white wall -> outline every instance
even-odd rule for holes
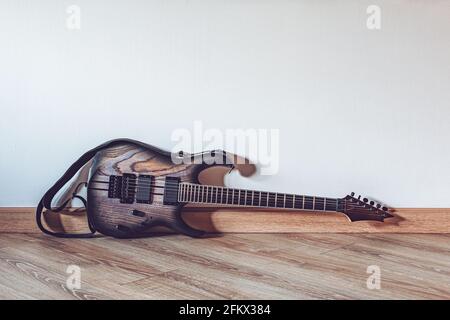
[[[330,196],[342,196],[351,191],[360,192],[394,206],[450,207],[450,1],[264,1],[214,1],[116,1],[0,0],[0,178],[0,206],[33,206],[44,192],[83,151],[115,136],[135,138],[168,149],[174,145],[169,136],[177,128],[192,128],[194,120],[202,120],[205,128],[280,128],[280,169],[277,175],[245,180],[234,175],[229,183],[255,188]],[[381,30],[368,30],[366,7],[371,4],[379,5],[382,11]],[[66,8],[73,3],[81,8],[81,30],[68,30]]]

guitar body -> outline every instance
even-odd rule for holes
[[[102,150],[95,156],[88,187],[87,209],[91,224],[101,233],[115,237],[131,237],[142,236],[148,233],[151,228],[157,226],[163,226],[193,237],[199,237],[203,235],[202,231],[194,229],[186,224],[181,217],[181,210],[185,203],[167,203],[164,197],[164,190],[169,188],[165,178],[175,179],[179,182],[200,183],[199,174],[205,169],[218,164],[205,164],[212,162],[211,153],[205,153],[193,155],[175,155],[180,160],[189,156],[192,161],[177,164],[173,161],[171,153],[155,148],[148,148],[125,142],[125,143]],[[131,174],[137,177],[150,177],[147,179],[139,182],[142,190],[149,190],[150,196],[139,201],[127,202],[124,194],[128,189],[118,190],[111,190],[111,177],[120,177]],[[130,182],[128,188],[135,188],[139,178]],[[122,199],[118,196],[114,192],[122,193]],[[232,167],[229,163],[222,165]]]

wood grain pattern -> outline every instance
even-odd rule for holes
[[[395,210],[396,219],[387,220],[383,223],[363,221],[350,223],[345,216],[338,214],[328,214],[310,212],[300,213],[246,209],[236,208],[220,209],[200,207],[186,207],[183,211],[182,218],[192,227],[210,232],[233,233],[302,233],[306,232],[323,233],[450,233],[450,209],[446,208],[439,209],[399,208]],[[35,223],[34,216],[34,208],[4,208],[0,209],[0,233],[40,233]],[[45,213],[46,220],[53,230],[57,231],[78,232],[87,231],[84,211],[74,213],[64,214],[60,217],[56,214],[50,213]]]
[[[195,239],[180,235],[170,235],[141,239],[117,239],[106,237],[91,239],[60,239],[38,234],[0,234],[0,299],[225,299],[450,299],[450,235],[387,234],[229,234],[219,237],[204,239]],[[71,290],[66,287],[67,265],[78,265],[81,269],[81,290]],[[366,287],[368,265],[379,266],[381,273],[381,288],[371,290]]]
[[[155,148],[151,149],[128,143],[121,144],[99,151],[94,159],[87,194],[88,211],[92,220],[93,225],[103,234],[118,237],[141,236],[155,227],[166,227],[180,233],[192,236],[201,236],[203,232],[186,224],[181,217],[181,210],[184,204],[179,202],[171,205],[166,204],[162,193],[169,189],[163,182],[168,176],[178,178],[180,182],[199,183],[198,176],[204,169],[219,166],[232,166],[228,161],[229,156],[221,151],[215,151],[214,155],[210,153],[189,155],[185,154],[178,159],[180,163],[176,164],[171,156],[177,156]],[[110,175],[122,176],[127,173],[138,175],[151,175],[154,179],[153,184],[159,187],[152,187],[152,201],[148,203],[139,203],[133,198],[133,204],[123,203],[118,199],[108,197],[107,187]],[[223,165],[215,162],[217,156],[227,163]],[[133,210],[139,211],[142,216],[136,216],[132,214]],[[122,190],[130,190],[129,186]],[[189,159],[188,163],[181,161]],[[131,189],[136,189],[135,184]]]

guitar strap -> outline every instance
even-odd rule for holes
[[[89,215],[89,211],[87,210],[87,219],[90,232],[86,233],[74,233],[54,232],[43,226],[42,219],[42,214],[44,209],[54,212],[61,212],[75,198],[81,200],[86,209],[87,209],[87,201],[77,193],[81,186],[87,184],[84,182],[78,185],[74,190],[71,197],[65,199],[59,207],[52,208],[52,202],[56,194],[74,177],[76,173],[100,151],[114,146],[126,143],[131,143],[147,149],[156,151],[168,155],[171,153],[139,141],[128,139],[114,139],[106,142],[90,150],[85,153],[67,169],[67,170],[43,196],[36,208],[36,222],[39,228],[43,233],[57,237],[68,238],[89,238],[94,237],[96,230]]]

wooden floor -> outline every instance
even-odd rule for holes
[[[398,234],[232,234],[206,239],[194,239],[177,235],[168,235],[136,240],[121,240],[109,238],[85,239],[59,239],[37,234],[0,234],[0,299],[168,299],[365,299],[450,299],[450,235]],[[69,265],[78,265],[81,269],[81,289],[69,290],[66,285],[67,274],[66,270]],[[381,289],[368,289],[366,283],[368,277],[367,268],[371,265],[379,266],[381,273]]]

